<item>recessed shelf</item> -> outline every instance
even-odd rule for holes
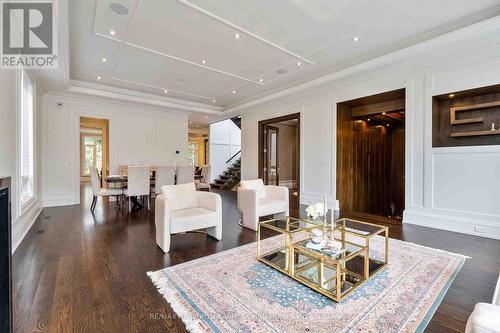
[[[480,136],[499,135],[500,135],[500,130],[493,130],[495,131],[489,130],[484,130],[482,131],[477,131],[463,132],[459,132],[451,133],[450,136],[453,137],[465,137]]]

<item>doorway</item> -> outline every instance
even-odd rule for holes
[[[366,218],[385,223],[401,223],[405,204],[405,90],[401,89],[384,93],[348,101],[337,104],[337,197],[340,202],[341,215],[362,218]]]
[[[81,182],[90,182],[90,172],[93,167],[96,167],[100,173],[107,175],[109,172],[108,160],[109,162],[108,153],[109,153],[108,144],[109,121],[106,119],[101,119],[85,117],[80,117],[80,178]]]
[[[259,177],[262,178],[266,185],[275,185],[284,186],[289,189],[290,209],[298,209],[299,205],[300,181],[300,114],[298,113],[277,118],[270,119],[259,122]]]

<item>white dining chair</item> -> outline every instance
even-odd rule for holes
[[[161,193],[161,187],[164,185],[174,185],[175,181],[175,177],[176,167],[174,166],[158,166],[154,169],[156,169],[155,174],[155,181],[154,194],[156,195],[160,193]]]
[[[96,167],[92,167],[90,170],[91,181],[93,193],[93,198],[90,209],[93,213],[94,212],[97,200],[97,197],[102,197],[117,196],[117,203],[121,195],[122,197],[123,192],[121,189],[113,188],[105,188],[101,187],[101,183],[99,177],[98,171]]]
[[[201,174],[202,178],[197,182],[195,183],[197,191],[198,190],[206,190],[210,191],[210,183],[211,169],[211,165],[203,165],[205,166],[201,166]]]
[[[176,184],[180,184],[193,183],[194,181],[194,175],[195,167],[193,166],[181,166],[177,167],[177,179]]]
[[[129,211],[131,211],[131,202],[130,198],[136,196],[134,197],[142,198],[146,197],[148,200],[147,200],[148,211],[150,208],[149,199],[150,189],[150,167],[144,166],[128,166],[128,172],[127,189],[123,191],[126,198],[127,196],[128,200]]]

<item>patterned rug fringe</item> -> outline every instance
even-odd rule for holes
[[[207,333],[199,327],[198,320],[194,319],[185,311],[183,307],[176,299],[175,294],[178,292],[168,286],[169,284],[167,278],[162,278],[158,272],[150,272],[152,271],[146,273],[150,277],[160,294],[162,294],[167,301],[170,305],[177,316],[181,318],[182,321],[185,325],[187,330],[192,333]]]

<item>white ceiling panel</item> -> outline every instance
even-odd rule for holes
[[[226,91],[239,84],[241,80],[221,74],[212,72],[208,76],[206,70],[192,65],[177,61],[171,59],[154,53],[145,51],[131,46],[125,46],[119,59],[112,77],[119,79],[131,81],[146,85],[163,88],[175,91],[180,91],[196,95],[212,98],[222,91]]]
[[[70,48],[70,71],[71,79],[153,94],[160,98],[171,97],[223,107],[230,107],[307,81],[442,34],[500,14],[500,0],[231,0],[69,0]],[[353,42],[354,35],[359,37],[358,42]],[[119,4],[120,11],[113,10]],[[239,33],[239,40],[233,37]]]

